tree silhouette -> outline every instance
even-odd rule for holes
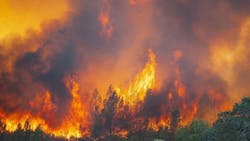
[[[180,120],[180,114],[179,110],[175,109],[177,110],[172,111],[171,115],[170,130],[170,135],[169,136],[170,140],[174,141],[175,139],[175,133],[177,128],[178,128]]]
[[[223,112],[219,114],[218,113],[218,118],[213,127],[215,129],[216,141],[218,140],[237,141],[237,140],[242,141],[249,141],[250,139],[250,98],[243,98],[240,104],[235,104],[233,110],[231,111]]]
[[[104,109],[102,113],[105,119],[104,127],[108,130],[111,135],[112,132],[112,126],[113,120],[115,113],[116,106],[118,102],[118,100],[119,100],[115,91],[113,91],[110,96],[106,102],[104,106]],[[112,91],[107,91],[110,92]]]
[[[92,134],[93,138],[95,138],[99,137],[107,132],[111,135],[112,133],[112,129],[113,121],[115,113],[116,106],[119,100],[116,93],[113,89],[112,86],[110,86],[107,92],[108,99],[104,100],[104,108],[99,113],[99,107],[96,107],[94,112],[93,115],[94,123],[92,127]]]

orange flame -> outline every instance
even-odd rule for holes
[[[19,128],[24,129],[25,129],[25,125],[28,120],[29,124],[29,130],[35,131],[34,130],[38,127],[39,127],[44,131],[49,134],[52,134],[59,137],[67,137],[65,138],[75,137],[79,138],[80,137],[89,135],[89,131],[87,130],[89,115],[88,113],[85,105],[83,105],[82,101],[79,94],[78,93],[79,89],[79,85],[77,82],[73,81],[68,84],[68,85],[72,85],[71,92],[73,98],[69,112],[60,126],[55,128],[50,128],[47,123],[44,119],[40,118],[41,115],[36,116],[29,113],[15,113],[9,116],[6,116],[1,114],[1,117],[6,125],[6,130],[10,132],[13,132]],[[42,99],[39,99],[37,96],[34,101],[30,102],[30,106],[39,106],[36,104],[42,104],[43,106],[42,111],[46,114],[48,113],[53,114],[49,112],[52,111],[56,108],[54,104],[52,103],[50,93],[47,91]],[[42,100],[45,103],[41,103]]]
[[[67,85],[72,85],[71,92],[73,99],[71,105],[70,111],[63,122],[61,126],[57,129],[53,131],[51,131],[52,133],[53,134],[57,136],[61,136],[69,138],[72,137],[76,137],[78,138],[84,136],[82,135],[86,135],[90,134],[88,132],[90,131],[81,131],[82,129],[80,128],[87,128],[85,127],[89,124],[87,123],[89,116],[86,108],[83,104],[78,92],[80,88],[78,83],[74,81],[73,81]]]
[[[124,102],[130,105],[134,105],[138,102],[139,102],[143,101],[146,95],[146,93],[149,89],[153,89],[155,86],[155,71],[156,65],[155,56],[151,49],[148,50],[149,54],[149,58],[148,62],[145,67],[140,73],[136,75],[135,79],[129,86],[128,90],[127,90],[124,92],[123,92],[118,93],[120,97],[124,100]],[[117,88],[119,92],[120,90]]]
[[[100,13],[98,19],[102,27],[101,32],[101,36],[102,34],[105,38],[110,39],[112,36],[113,32],[113,28],[110,16],[110,2],[107,0],[102,0],[101,2],[102,5]]]

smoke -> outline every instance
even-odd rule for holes
[[[15,113],[30,113],[37,116],[41,116],[51,127],[58,127],[69,113],[73,98],[68,83],[69,79],[76,79],[80,86],[79,94],[83,104],[90,109],[94,108],[89,104],[93,97],[91,94],[97,89],[102,99],[106,98],[106,91],[109,85],[117,86],[123,89],[128,88],[130,83],[136,75],[144,66],[147,59],[147,51],[150,47],[156,55],[156,88],[148,92],[140,110],[137,114],[131,116],[153,118],[169,117],[174,109],[180,109],[183,120],[189,121],[195,118],[204,118],[213,121],[217,112],[229,109],[231,104],[244,96],[249,96],[249,73],[250,68],[249,61],[249,39],[250,23],[249,6],[244,1],[188,0],[159,0],[115,1],[107,0],[95,1],[86,0],[82,1],[69,1],[67,6],[71,8],[63,17],[56,20],[49,20],[42,24],[40,31],[34,29],[23,35],[12,35],[0,40],[0,112],[7,115]],[[53,116],[47,116],[39,111],[43,105],[34,108],[31,103],[37,97],[44,97],[47,91],[51,94],[51,102],[57,107],[52,110]]]

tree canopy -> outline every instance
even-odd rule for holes
[[[159,130],[160,131],[155,131],[151,129],[146,129],[144,128],[135,132],[129,131],[127,138],[117,136],[112,134],[112,125],[113,127],[112,119],[114,115],[116,105],[118,100],[115,92],[110,90],[110,97],[106,100],[104,108],[99,112],[96,111],[96,115],[94,120],[95,124],[93,125],[92,136],[91,138],[85,137],[76,140],[83,141],[90,141],[94,140],[101,141],[152,141],[155,139],[161,139],[169,141],[250,141],[250,98],[243,98],[240,103],[236,103],[231,111],[227,111],[219,113],[216,121],[210,127],[207,122],[202,120],[193,120],[190,124],[180,128],[178,124],[180,119],[179,111],[175,109],[172,113],[172,119],[170,124],[170,128],[166,127]],[[11,133],[6,130],[6,126],[0,118],[0,141],[66,141],[67,139],[55,137],[52,135],[45,134],[39,126],[33,131],[31,130],[29,120],[26,121],[22,129],[20,124],[17,130]]]

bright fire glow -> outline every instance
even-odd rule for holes
[[[0,39],[10,36],[11,34],[24,35],[27,31],[28,30],[40,30],[40,27],[42,23],[48,20],[50,20],[62,18],[69,9],[67,0],[52,0],[54,1],[46,0],[41,1],[39,0],[24,0],[20,1],[12,0],[1,0],[0,9]]]
[[[149,89],[153,89],[155,86],[155,73],[156,65],[155,56],[153,52],[149,48],[149,58],[148,62],[145,67],[141,72],[136,75],[135,79],[129,86],[128,90],[124,91],[125,92],[121,91],[122,92],[118,93],[120,97],[124,98],[124,102],[130,105],[134,105],[138,102],[142,102],[144,99],[146,95],[146,93]],[[120,91],[119,88],[118,91]]]

